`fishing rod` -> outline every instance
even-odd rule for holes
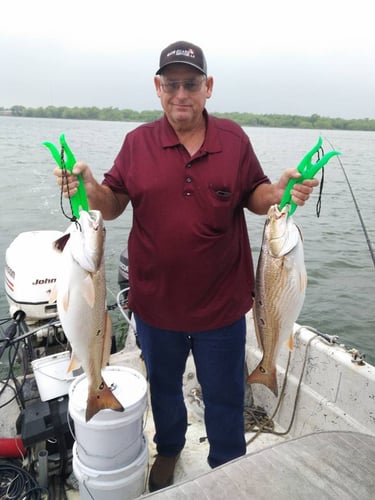
[[[370,239],[358,204],[353,190],[346,172],[341,160],[340,157],[336,157],[342,170],[351,194],[356,210],[358,216],[361,224],[370,253],[374,267],[375,267],[375,255],[373,247]],[[325,139],[330,145],[334,149],[332,143],[326,137]]]

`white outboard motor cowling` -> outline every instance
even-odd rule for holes
[[[26,315],[26,322],[30,324],[43,320],[51,319],[57,317],[57,309],[56,304],[49,304],[50,293],[55,284],[60,255],[53,248],[53,242],[63,235],[61,231],[45,230],[41,231],[32,231],[20,233],[12,242],[6,250],[5,265],[5,289],[11,317],[18,310],[24,311]]]

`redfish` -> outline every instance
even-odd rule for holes
[[[50,301],[57,300],[57,308],[62,327],[72,347],[72,357],[68,371],[82,366],[88,380],[88,392],[87,407],[85,417],[88,422],[99,410],[108,408],[118,411],[124,411],[123,406],[114,395],[102,377],[101,370],[108,362],[110,353],[112,325],[106,306],[106,288],[104,258],[105,229],[101,212],[96,210],[81,211],[78,221],[71,224],[66,233],[54,243],[55,249],[61,253],[61,263],[58,270],[55,289],[51,296]]]
[[[284,207],[281,212],[276,204],[269,209],[264,227],[262,245],[257,267],[253,311],[255,329],[258,343],[263,352],[262,360],[247,379],[247,383],[261,383],[268,387],[277,397],[278,387],[276,369],[276,363],[281,346],[289,339],[289,348],[293,349],[293,326],[299,315],[304,302],[307,279],[304,261],[304,253],[301,232],[292,219],[288,214],[289,206]]]

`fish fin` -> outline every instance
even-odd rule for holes
[[[302,242],[304,242],[304,239],[302,231],[300,227],[296,224],[295,225],[297,229]]]
[[[262,337],[260,333],[259,326],[260,321],[262,321],[261,318],[258,318],[257,309],[258,308],[253,306],[252,310],[253,314],[253,318],[254,326],[255,331],[258,345],[260,349],[263,349]],[[256,296],[254,296],[254,305],[256,300],[258,300]]]
[[[81,363],[80,362],[74,353],[75,352],[72,352],[70,362],[68,367],[67,370],[68,373],[78,369],[81,367]]]
[[[64,249],[66,245],[69,240],[71,235],[70,233],[66,233],[58,239],[53,242],[53,248],[57,251],[61,253]]]
[[[288,339],[287,345],[289,350],[292,351],[293,351],[294,347],[294,340],[293,333],[291,333]]]
[[[95,303],[95,289],[93,281],[91,274],[88,273],[82,283],[83,283],[83,287],[82,292],[85,299],[90,308],[93,308]]]
[[[108,311],[107,311],[106,315],[105,324],[105,329],[103,341],[102,365],[101,367],[103,368],[107,365],[109,360],[112,342],[112,322],[111,317]]]
[[[247,377],[247,383],[251,384],[255,383],[259,383],[264,385],[272,391],[277,398],[278,395],[278,388],[276,372],[276,368],[274,368],[269,371],[266,370],[262,364],[262,360],[251,374]]]
[[[305,270],[301,270],[303,271],[300,271],[300,289],[301,293],[305,293],[305,291],[307,287],[307,275]]]
[[[53,304],[57,299],[57,287],[56,285],[52,287],[49,298],[49,304]]]
[[[63,294],[62,301],[62,306],[65,312],[68,310],[69,302],[69,290],[65,290],[67,291]]]
[[[124,408],[107,385],[103,379],[102,380],[100,385],[97,389],[89,390],[89,396],[88,394],[86,413],[85,417],[87,422],[98,412],[103,409],[111,409],[115,411],[124,411]]]

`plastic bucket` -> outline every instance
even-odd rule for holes
[[[147,382],[143,375],[131,368],[116,366],[109,366],[102,371],[104,379],[108,386],[112,386],[114,394],[124,407],[124,412],[117,412],[109,409],[101,410],[86,423],[85,417],[88,386],[86,375],[79,376],[71,385],[69,392],[69,412],[74,422],[77,451],[80,462],[90,468],[101,470],[112,470],[127,466],[138,456],[141,450],[143,441],[143,419],[145,410],[147,406]]]
[[[128,466],[110,471],[106,470],[98,470],[87,467],[81,462],[77,452],[77,446],[74,442],[73,449],[73,471],[79,483],[79,492],[81,500],[129,500],[137,498],[145,492],[145,483],[147,474],[148,460],[148,448],[147,441],[143,435],[141,450],[137,458]]]
[[[71,383],[75,378],[72,372],[67,372],[69,365],[71,356],[69,350],[56,354],[36,359],[31,362],[40,397],[42,401],[47,401],[68,394],[69,388]]]

